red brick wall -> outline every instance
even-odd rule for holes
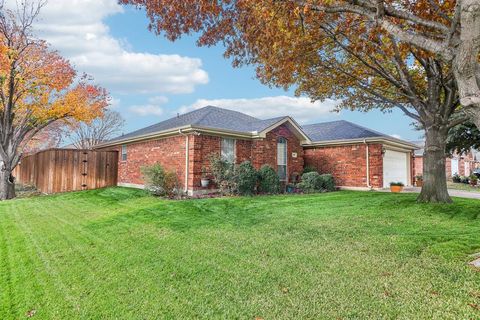
[[[197,189],[201,187],[202,168],[204,165],[209,173],[210,171],[209,156],[212,154],[220,154],[221,144],[221,137],[215,136],[210,136],[201,134],[193,136],[194,140],[192,153],[193,155],[190,160],[189,189]],[[214,185],[210,183],[210,188],[214,188]]]
[[[281,137],[286,138],[287,142],[287,178],[290,180],[293,173],[301,174],[303,172],[304,162],[304,150],[299,140],[289,129],[286,125],[281,125],[266,134],[266,138],[262,139],[257,139],[253,141],[251,154],[252,163],[256,169],[259,169],[262,165],[267,164],[271,166],[277,171],[277,140]],[[297,157],[293,158],[291,153],[297,153]]]
[[[415,174],[418,175],[423,175],[423,156],[416,156],[414,162],[415,160]],[[459,173],[460,176],[464,175],[469,172],[467,172],[466,168],[469,164],[462,158],[460,158],[458,163]],[[447,178],[450,179],[452,176],[452,167],[451,162],[452,162],[451,158],[446,158],[445,161],[445,170]]]
[[[310,165],[315,167],[321,173],[328,173],[332,174],[338,186],[367,187],[366,170],[366,146],[363,144],[357,144],[355,145],[331,146],[308,148],[305,149],[305,165]],[[369,144],[370,185],[375,188],[379,188],[383,187],[383,169],[382,144]]]
[[[190,136],[191,140],[190,153],[191,156],[190,161],[189,188],[197,189],[201,187],[202,167],[206,168],[207,172],[211,172],[209,158],[213,154],[220,155],[222,137],[218,136],[211,136],[202,134],[200,135],[194,135]],[[236,150],[236,163],[238,164],[251,159],[251,151],[252,141],[246,140],[236,139],[235,152]],[[210,183],[209,188],[215,188],[215,184]]]
[[[423,156],[416,156],[414,159],[414,165],[415,175],[422,175],[423,177]]]
[[[118,179],[118,183],[127,183],[144,185],[144,181],[141,172],[141,167],[154,164],[158,162],[167,170],[176,172],[179,180],[182,186],[184,185],[185,159],[185,136],[175,136],[162,139],[127,144],[127,160],[122,162],[121,155],[121,146],[116,146],[108,149],[116,150],[119,152]]]

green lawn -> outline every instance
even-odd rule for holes
[[[454,205],[416,205],[414,194],[347,192],[302,196],[275,196],[177,201],[162,200],[148,196],[137,190],[112,188],[108,189],[16,200],[0,203],[0,319],[21,319],[33,314],[32,319],[183,319],[193,318],[214,319],[368,319],[480,319],[480,272],[467,267],[468,255],[480,251],[480,200],[455,199]]]

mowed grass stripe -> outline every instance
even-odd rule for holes
[[[0,204],[1,241],[6,242],[9,252],[0,246],[2,256],[10,260],[9,265],[1,264],[0,288],[11,282],[11,293],[1,293],[0,319],[22,319],[29,310],[38,310],[34,318],[45,319],[115,319],[119,318],[210,319],[249,319],[260,317],[265,319],[380,318],[476,318],[479,312],[472,306],[479,302],[475,295],[480,285],[479,274],[466,267],[467,255],[480,249],[478,201],[456,199],[452,206],[416,205],[414,195],[349,192],[302,196],[282,196],[169,201],[148,196],[142,191],[119,188],[106,189],[11,201]],[[16,267],[12,282],[4,271]],[[12,249],[20,253],[12,257]]]

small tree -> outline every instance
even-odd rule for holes
[[[157,163],[149,166],[145,166],[141,168],[146,187],[148,191],[155,195],[160,196],[176,197],[181,195],[181,188],[179,184],[178,178],[175,172],[165,170],[161,164]]]
[[[214,153],[209,156],[210,167],[214,182],[217,186],[222,194],[235,194],[237,191],[237,174],[236,169],[234,164],[223,159],[217,154]]]

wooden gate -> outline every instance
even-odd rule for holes
[[[34,154],[23,157],[21,161],[14,171],[14,175],[18,183],[35,186],[40,191],[44,193],[53,193],[93,189],[117,185],[117,181],[118,151],[99,151],[68,149],[48,149]]]

